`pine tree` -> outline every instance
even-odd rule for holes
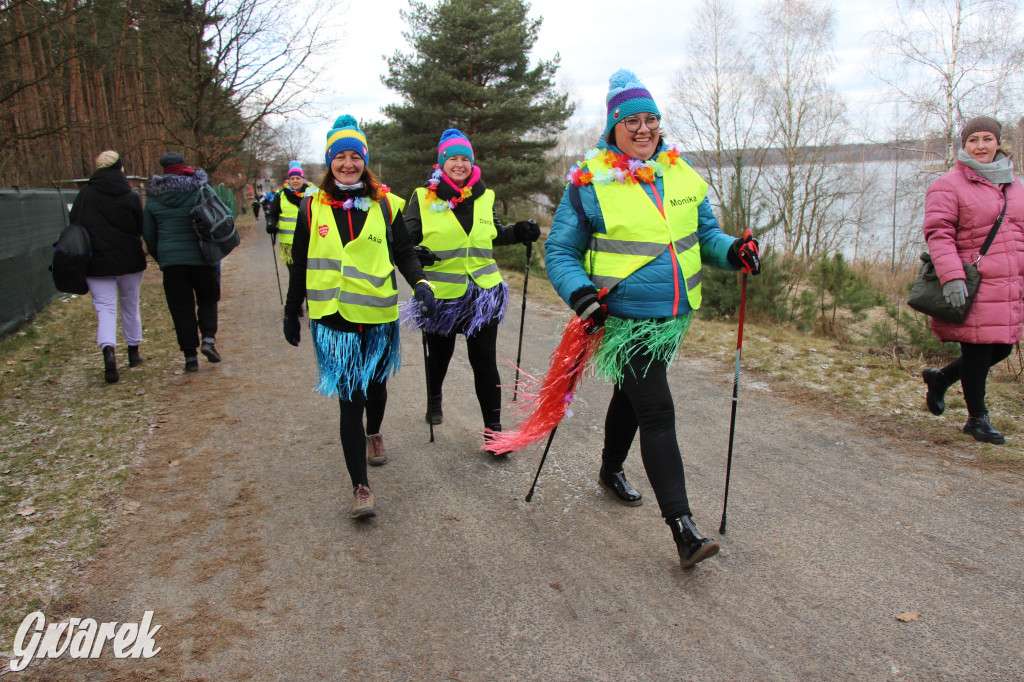
[[[531,67],[528,60],[542,21],[528,18],[529,5],[521,0],[442,0],[437,6],[411,1],[410,10],[401,12],[410,29],[405,34],[414,54],[397,53],[388,60],[388,73],[383,83],[403,96],[404,102],[383,109],[391,122],[367,124],[371,145],[371,167],[385,173],[384,180],[405,197],[424,181],[436,159],[436,146],[442,132],[451,126],[460,129],[472,141],[476,163],[482,167],[485,184],[494,189],[506,215],[509,204],[549,190],[545,152],[554,147],[574,109],[567,96],[556,92],[552,82],[559,65],[559,56]]]

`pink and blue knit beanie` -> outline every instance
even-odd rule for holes
[[[634,73],[626,69],[621,69],[612,74],[609,80],[609,91],[606,98],[607,108],[607,120],[603,136],[607,136],[616,123],[631,115],[643,112],[649,112],[660,116],[660,112],[650,93]]]
[[[474,156],[472,146],[467,137],[457,129],[451,128],[443,132],[438,145],[438,166],[443,166],[445,161],[456,155],[465,155],[473,165],[474,161]]]
[[[294,175],[297,175],[304,178],[304,172],[299,161],[294,160],[289,163],[289,168],[287,173],[287,177],[289,178]]]

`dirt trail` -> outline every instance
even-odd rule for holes
[[[595,484],[608,384],[587,382],[557,436],[533,503],[523,502],[541,453],[533,450],[511,460],[492,459],[478,450],[480,419],[463,345],[458,347],[445,388],[445,421],[428,444],[419,336],[403,332],[403,371],[389,383],[389,403],[383,431],[391,462],[369,472],[380,515],[365,525],[349,520],[350,489],[338,443],[336,402],[311,393],[315,366],[307,329],[299,349],[285,344],[267,238],[251,227],[242,246],[224,264],[219,346],[225,362],[172,378],[163,396],[165,420],[151,437],[125,495],[142,506],[112,536],[87,580],[78,616],[133,622],[152,609],[162,651],[152,660],[55,661],[32,669],[28,677],[60,679],[379,680],[808,679],[1024,679],[1023,489],[1021,476],[963,466],[921,446],[869,433],[863,426],[788,401],[753,381],[743,384],[727,533],[720,555],[690,571],[679,570],[669,530],[661,520],[635,446],[626,474],[647,499],[639,509],[617,505]],[[718,536],[733,368],[685,356],[671,372],[692,505],[700,530]],[[524,367],[543,371],[566,311],[529,307]],[[500,355],[514,360],[520,301],[516,295],[499,338]],[[898,622],[898,613],[921,610],[919,622]]]

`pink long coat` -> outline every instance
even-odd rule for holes
[[[982,281],[967,315],[961,325],[932,318],[931,329],[941,341],[982,344],[1015,343],[1021,339],[1024,321],[1024,187],[1016,180],[1007,187],[1007,208],[1004,221],[993,243],[979,265]],[[964,278],[962,262],[974,262],[1004,204],[1001,189],[958,160],[955,167],[935,180],[927,190],[923,232],[937,273],[941,282]]]

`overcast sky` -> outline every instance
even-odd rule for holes
[[[620,0],[592,0],[572,3],[561,0],[534,0],[529,16],[543,19],[538,39],[531,54],[531,63],[560,54],[562,63],[557,76],[559,85],[567,87],[577,106],[577,124],[586,125],[603,119],[609,75],[619,68],[632,69],[648,87],[664,114],[669,108],[673,78],[685,64],[687,38],[699,30],[692,17],[700,0],[672,0],[650,3],[625,3]],[[408,8],[407,0],[361,0],[339,10],[337,26],[339,37],[334,58],[342,57],[359,67],[344,69],[344,78],[337,81],[336,94],[318,108],[317,114],[324,120],[307,125],[311,150],[318,150],[329,125],[337,115],[348,112],[360,120],[382,119],[381,107],[400,99],[379,81],[386,68],[384,57],[399,51],[412,52],[401,33],[408,29],[398,10]],[[835,49],[837,64],[832,84],[845,95],[851,109],[864,106],[872,92],[880,88],[870,73],[870,32],[879,28],[885,14],[885,2],[868,4],[860,0],[843,0],[833,3],[837,13]],[[754,25],[761,3],[756,0],[739,0],[736,6],[748,30]],[[606,48],[599,51],[593,49],[596,44]]]

